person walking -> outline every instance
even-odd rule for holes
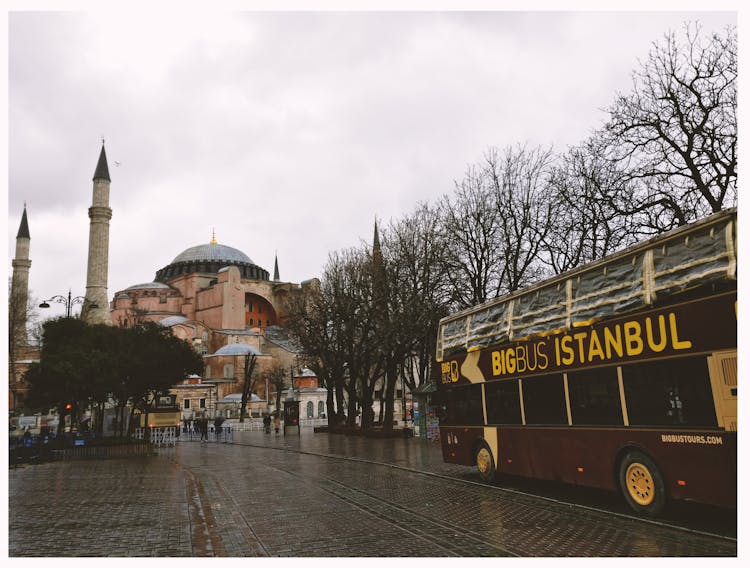
[[[270,432],[271,418],[269,414],[266,414],[263,419],[264,430],[266,434],[270,434]]]
[[[215,431],[216,441],[218,441],[223,430],[222,426],[224,421],[224,417],[217,416],[215,419],[214,423],[214,427]]]
[[[281,425],[281,421],[279,416],[277,412],[274,418],[274,423],[275,433],[279,435]]]
[[[205,418],[203,418],[198,421],[198,426],[200,433],[201,437],[200,439],[201,443],[205,443],[208,439],[208,420]]]

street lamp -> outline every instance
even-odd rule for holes
[[[50,308],[50,304],[48,302],[52,301],[66,305],[66,317],[69,318],[71,317],[72,306],[76,304],[83,304],[86,300],[85,298],[80,296],[76,297],[72,297],[71,291],[69,290],[67,297],[59,295],[54,296],[38,305],[41,308]],[[98,308],[98,304],[92,303],[90,308]]]

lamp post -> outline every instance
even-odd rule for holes
[[[59,303],[64,304],[66,308],[66,317],[70,319],[73,305],[78,304],[83,304],[86,300],[83,296],[72,297],[70,289],[66,297],[61,295],[56,295],[38,305],[39,307],[45,309],[50,307],[49,302],[53,301]],[[91,308],[98,308],[98,304],[92,304]]]

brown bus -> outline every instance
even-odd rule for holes
[[[736,507],[737,377],[736,210],[729,210],[660,236],[544,282],[441,320],[436,350],[441,379],[434,402],[443,406],[440,433],[444,462],[477,466],[481,479],[492,480],[497,472],[620,491],[632,509],[644,515],[657,516],[671,498]]]

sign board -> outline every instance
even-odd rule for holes
[[[85,439],[75,439],[74,441],[74,445],[77,446],[84,446],[85,444]]]
[[[27,426],[31,427],[35,427],[37,423],[37,416],[19,416],[18,419],[18,425],[22,428]]]

